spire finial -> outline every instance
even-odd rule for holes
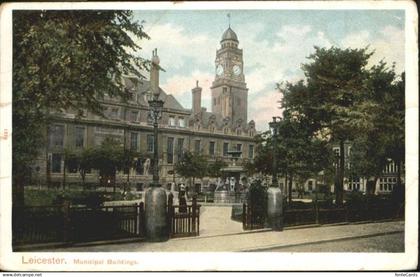
[[[196,81],[196,87],[198,87],[198,85],[199,81],[197,79]]]
[[[227,14],[229,27],[229,29],[231,25],[230,21],[231,17],[230,13]]]

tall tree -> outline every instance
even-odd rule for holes
[[[116,140],[111,138],[106,138],[99,147],[94,148],[92,154],[92,163],[93,169],[98,170],[100,179],[100,185],[106,186],[110,183],[112,184],[114,193],[116,190],[116,181],[115,179],[117,170],[123,169],[124,163],[122,158],[124,155],[124,151],[123,144]]]
[[[195,185],[195,178],[202,178],[207,175],[207,170],[208,166],[207,159],[203,155],[196,153],[189,152],[185,152],[182,157],[175,165],[175,169],[178,174],[183,177],[188,178],[193,182],[189,184]]]
[[[207,170],[207,175],[210,177],[220,177],[222,176],[222,172],[221,169],[227,166],[227,163],[225,162],[221,159],[217,158],[215,161],[211,162],[209,162]]]
[[[39,148],[46,143],[46,128],[49,112],[72,108],[80,114],[86,109],[101,115],[102,110],[99,99],[105,94],[128,99],[128,94],[124,89],[123,74],[133,74],[141,78],[140,70],[146,69],[147,62],[133,53],[142,48],[134,42],[133,38],[143,39],[148,37],[141,23],[132,21],[132,11],[78,10],[15,10],[13,14],[13,135],[13,205],[23,205],[23,185],[32,162],[39,153]]]
[[[284,98],[284,105],[299,115],[307,117],[312,125],[320,132],[324,131],[328,132],[330,140],[339,144],[340,150],[336,180],[335,184],[336,202],[340,206],[343,202],[343,188],[345,164],[344,145],[346,141],[352,140],[355,133],[369,121],[359,110],[355,108],[363,99],[366,89],[366,81],[368,77],[366,66],[370,57],[374,53],[368,52],[366,48],[362,49],[343,49],[332,47],[328,49],[324,48],[315,47],[315,52],[309,56],[310,62],[302,66],[306,79],[300,82],[291,91],[290,86],[286,86]]]
[[[372,194],[375,192],[376,182],[391,158],[397,165],[397,169],[404,156],[404,93],[403,76],[399,81],[394,67],[388,68],[385,62],[381,62],[377,65],[374,65],[369,71],[366,94],[362,102],[355,108],[369,120],[364,131],[358,134],[357,138],[353,141],[350,156],[350,174],[357,177],[363,177],[367,179],[367,193]]]

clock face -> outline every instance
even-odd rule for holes
[[[233,68],[233,73],[237,76],[241,73],[241,69],[239,65],[234,65]]]
[[[217,65],[216,69],[216,73],[219,77],[222,73],[223,75],[224,70],[222,65]]]

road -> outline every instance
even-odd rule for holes
[[[404,252],[404,234],[402,231],[401,233],[384,235],[373,236],[365,238],[353,238],[346,240],[331,242],[316,243],[304,245],[287,247],[274,248],[263,250],[261,252]]]

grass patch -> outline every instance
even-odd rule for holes
[[[124,195],[119,192],[114,193],[112,192],[94,191],[84,190],[86,191],[62,190],[30,190],[26,189],[24,195],[25,206],[39,206],[60,205],[63,200],[67,200],[76,205],[93,205],[93,206],[102,204],[105,201],[128,200],[133,200],[138,198],[138,196],[130,192],[128,192]]]

